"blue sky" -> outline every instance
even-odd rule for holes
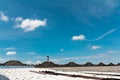
[[[51,61],[53,61],[56,63],[66,63],[72,61],[79,63],[84,63],[89,61],[95,63],[103,62],[105,63],[114,62],[112,63],[117,63],[120,61],[119,56],[120,58],[120,36],[119,38],[120,32],[120,1],[118,0],[68,0],[34,0],[0,0],[0,62],[4,62],[8,60],[19,60],[23,62],[30,63],[40,63],[46,60],[46,56],[50,55]]]

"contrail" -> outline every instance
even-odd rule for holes
[[[92,40],[86,40],[89,41],[95,41],[103,39],[104,37],[118,30],[118,28],[113,28],[115,29],[110,30],[102,35]]]

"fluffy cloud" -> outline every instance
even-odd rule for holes
[[[17,21],[22,21],[24,19],[22,17],[18,17],[14,20]]]
[[[16,28],[20,28],[24,30],[25,32],[32,31],[39,27],[43,27],[47,25],[47,20],[46,19],[42,20],[35,19],[31,19],[27,18],[29,19],[24,19],[24,20],[20,17],[18,17],[18,19],[17,17],[15,21],[19,22],[18,23],[16,27]]]
[[[95,45],[90,48],[93,49],[93,50],[101,48],[101,46],[97,46]]]
[[[14,51],[9,51],[5,54],[8,55],[15,55],[18,54]]]
[[[0,12],[0,19],[1,21],[5,21],[5,22],[9,21],[8,15],[7,17],[3,12]]]
[[[72,40],[85,40],[85,36],[84,35],[80,35],[78,36],[74,36],[73,35]]]

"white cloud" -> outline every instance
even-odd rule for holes
[[[72,57],[61,58],[55,59],[50,60],[52,61],[56,61],[57,62],[62,61],[66,61],[77,60],[81,60],[79,59],[83,60],[90,59],[103,58],[108,56],[108,55],[104,53],[102,53],[98,54],[89,56],[84,56]]]
[[[25,62],[27,64],[32,64],[32,61],[30,60]]]
[[[90,48],[93,49],[93,50],[101,48],[101,46],[97,46],[95,45]]]
[[[40,64],[41,62],[42,61],[38,60],[35,62],[34,62],[30,60],[29,60],[24,63],[29,64]]]
[[[22,17],[18,17],[14,20],[17,21],[22,21],[24,19]]]
[[[32,55],[37,53],[33,52],[30,52],[31,53],[28,53]]]
[[[25,32],[32,31],[39,27],[43,27],[47,25],[47,20],[46,19],[42,20],[34,19],[28,19],[30,18],[22,20],[23,19],[19,17],[18,20],[16,17],[17,21],[23,20],[20,22],[19,22],[15,28],[20,28],[24,30]]]
[[[108,50],[107,53],[116,53],[117,51],[112,50]]]
[[[120,51],[118,50],[119,51],[113,50],[107,50],[109,51],[104,51],[100,53],[94,54],[96,55],[82,56],[77,56],[71,57],[57,58],[51,59],[51,61],[53,61],[57,63],[63,63],[73,61],[77,62],[75,61],[81,62],[79,61],[83,62],[86,61],[84,62],[88,62],[88,60],[91,62],[97,63],[95,62],[102,62],[100,61],[105,62],[119,62],[119,59],[120,61],[118,54],[119,56]]]
[[[35,56],[36,59],[41,59],[45,60],[46,58],[46,56]]]
[[[37,60],[36,63],[37,64],[41,63],[41,61],[39,60]]]
[[[120,28],[115,28],[113,29],[112,29],[107,32],[106,32],[100,36],[92,40],[86,39],[85,35],[82,34],[78,36],[74,36],[73,35],[72,40],[81,40],[94,41],[100,40],[114,32],[118,30]]]
[[[17,49],[14,47],[7,47],[9,48],[4,48],[4,51],[8,51],[15,50]]]
[[[8,15],[7,17],[3,12],[0,12],[0,19],[1,21],[5,21],[5,22],[9,21]]]
[[[6,52],[6,55],[14,55],[18,54],[14,51],[10,51]]]
[[[113,8],[117,6],[118,5],[116,1],[114,0],[106,0],[106,5],[107,5],[111,8]]]
[[[117,5],[117,2],[114,0],[101,0],[98,2],[94,1],[88,5],[88,9],[89,13],[91,13],[94,17],[99,18],[104,17],[102,16],[110,15],[114,10]],[[94,4],[90,6],[89,7],[90,4]],[[99,6],[100,5],[102,6]]]
[[[6,59],[0,58],[0,63],[2,63],[6,61]]]
[[[28,54],[29,54],[33,55],[37,53],[33,52],[29,52]]]
[[[73,35],[72,40],[85,40],[85,36],[84,35],[80,35],[78,36],[74,36]]]
[[[64,50],[64,48],[60,49],[60,52],[63,52]]]

